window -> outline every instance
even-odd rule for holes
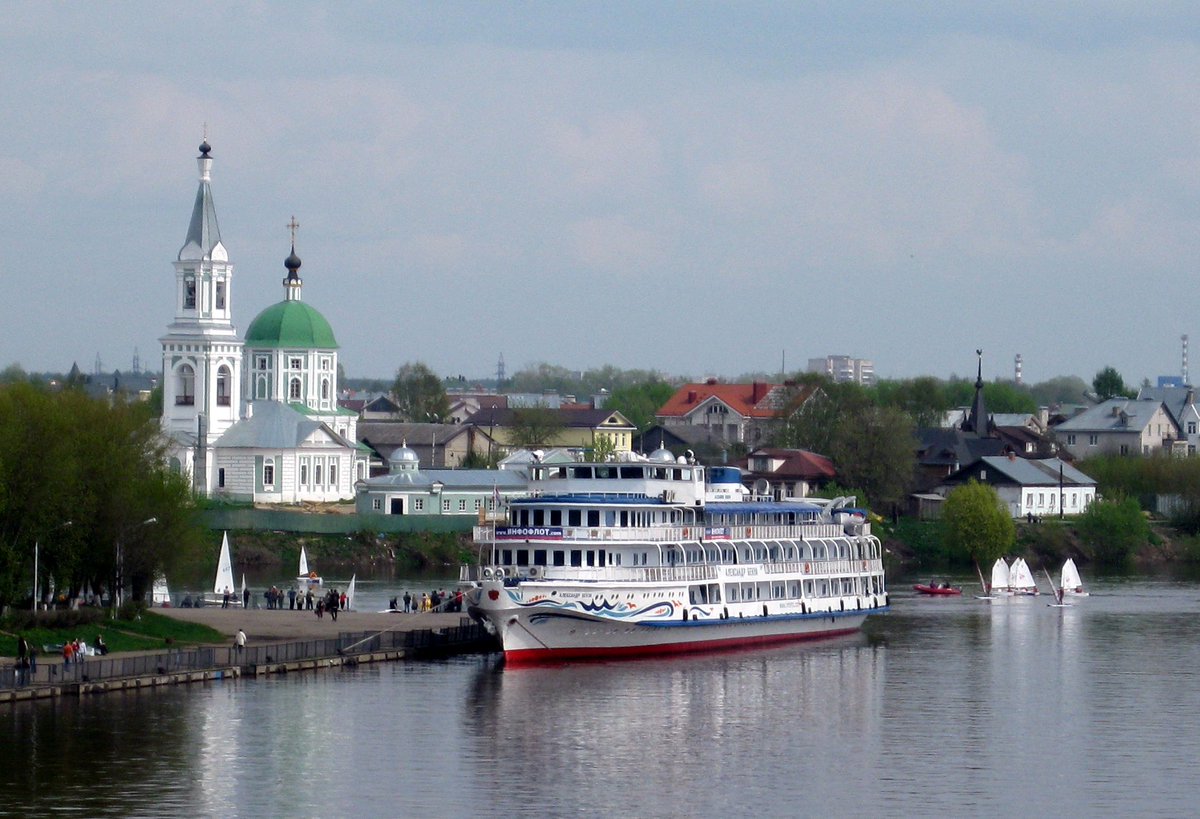
[[[979,475],[979,481],[987,481],[987,469],[981,469]]]
[[[378,498],[374,498],[372,502],[372,508],[375,510],[382,510],[382,499]]]
[[[330,392],[330,383],[328,379],[322,379],[321,386],[321,399],[324,401],[328,401]]]
[[[443,498],[442,503],[442,512],[449,512],[451,507],[451,501],[447,498]]]
[[[1090,434],[1088,443],[1092,446],[1098,445],[1098,441],[1099,437],[1097,434]]]
[[[256,368],[260,370],[270,370],[270,357],[261,355],[256,357]]]
[[[263,471],[262,480],[264,487],[272,487],[274,484],[274,468],[273,461],[265,461],[263,465]]]
[[[1197,433],[1197,423],[1194,421],[1189,421],[1187,424],[1187,432],[1190,436]]]
[[[289,359],[289,368],[293,370],[303,370],[303,359],[298,357],[293,357]]]
[[[302,487],[308,484],[308,466],[307,462],[301,462],[299,476],[299,482]]]
[[[219,310],[224,310],[226,305],[226,283],[223,281],[217,281],[215,287],[215,308]]]
[[[1073,434],[1068,434],[1067,439],[1067,445],[1076,445],[1076,436]]]
[[[419,512],[424,511],[424,498],[415,498],[413,507],[415,511]]]
[[[321,463],[317,463],[314,467],[314,484],[320,487],[323,483],[322,479],[323,475],[323,466]]]
[[[477,513],[481,509],[482,505],[482,500],[478,498],[474,500],[474,509]]]
[[[289,398],[292,400],[300,400],[302,395],[301,388],[301,382],[299,378],[292,378],[289,385]]]
[[[255,381],[255,399],[265,399],[269,398],[269,379],[265,376],[259,376]]]
[[[175,400],[176,405],[194,405],[195,401],[195,374],[191,365],[185,364],[178,369],[177,384],[177,392]]]
[[[337,477],[338,467],[337,462],[335,460],[329,464],[329,484],[332,486],[338,486],[338,481]]]
[[[184,280],[184,286],[183,305],[185,309],[195,309],[196,305],[196,284],[194,279],[190,278]]]
[[[466,500],[461,498],[458,502],[458,512],[466,512]]]
[[[225,488],[225,468],[218,468],[218,488]]]
[[[1032,507],[1033,503],[1033,496],[1032,492],[1026,494],[1026,500],[1025,502],[1027,507]]]
[[[230,371],[227,366],[223,365],[218,369],[216,402],[218,406],[230,406],[231,401],[230,392]]]

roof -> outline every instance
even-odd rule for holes
[[[1151,400],[1160,401],[1165,407],[1177,425],[1183,426],[1185,416],[1193,418],[1196,411],[1194,403],[1195,397],[1194,387],[1186,386],[1181,387],[1143,387],[1138,394],[1138,400]]]
[[[315,349],[337,349],[338,345],[328,321],[314,308],[300,300],[286,300],[265,308],[251,323],[245,334],[245,346],[253,347]]]
[[[979,459],[985,467],[1005,476],[1015,483],[1023,486],[1058,485],[1060,480],[1060,465],[1062,472],[1062,484],[1067,485],[1081,485],[1094,486],[1096,481],[1071,465],[1057,458],[1041,459],[1028,459],[1000,456],[989,456]],[[947,479],[952,481],[959,473]]]
[[[307,438],[319,430],[324,430],[331,439],[348,448],[354,448],[355,444],[347,440],[319,421],[311,420],[288,405],[271,401],[257,401],[252,403],[252,416],[234,423],[216,442],[216,446],[222,448],[293,449],[300,447]]]
[[[733,464],[746,469],[747,474],[806,479],[821,478],[834,478],[837,474],[832,462],[828,457],[805,450],[799,449],[769,448],[759,448],[750,453],[746,458],[738,460]],[[756,470],[750,467],[754,459],[763,457],[783,461],[776,469]]]
[[[362,487],[369,490],[404,489],[429,490],[435,483],[440,483],[444,489],[452,491],[490,491],[494,487],[502,491],[522,491],[528,488],[528,478],[524,472],[516,470],[476,469],[431,469],[392,473],[360,481]]]
[[[215,257],[223,261],[227,258],[222,244],[208,176],[211,160],[205,151],[199,161],[201,169],[201,178],[186,238],[177,257],[180,261],[211,258]],[[219,249],[218,253],[214,254],[214,250]]]
[[[931,427],[918,429],[918,462],[924,466],[953,466],[970,464],[982,457],[1000,455],[1006,443],[1000,438],[976,437],[956,428]]]
[[[1122,398],[1113,398],[1096,405],[1059,424],[1057,428],[1058,432],[1141,432],[1150,422],[1154,414],[1164,404],[1157,400],[1138,400]]]
[[[356,428],[357,437],[373,446],[390,447],[398,447],[407,442],[411,444],[428,444],[433,441],[439,446],[467,432],[469,428],[465,425],[449,424],[415,423],[392,421],[360,421]]]
[[[635,429],[635,427],[617,411],[607,409],[573,408],[560,407],[556,409],[544,408],[546,412],[553,413],[558,421],[567,427],[592,429],[602,427]],[[468,418],[467,422],[481,428],[512,426],[520,416],[521,408],[483,407]]]
[[[791,397],[792,388],[760,382],[745,384],[724,384],[711,382],[684,384],[657,412],[655,417],[683,417],[692,413],[711,399],[720,401],[742,416],[756,418],[775,418]],[[797,397],[803,402],[817,390],[815,386],[808,385],[795,388]]]

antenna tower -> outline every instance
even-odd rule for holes
[[[496,388],[498,393],[505,378],[505,364],[503,354],[504,353],[500,352],[497,367]]]
[[[1188,335],[1184,333],[1181,337],[1182,351],[1182,380],[1185,385],[1189,384],[1188,365]]]
[[[1023,362],[1022,355],[1017,353],[1014,360],[1015,369],[1014,372],[1014,380],[1017,385],[1021,385],[1023,376],[1022,371]]]

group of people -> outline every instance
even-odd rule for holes
[[[406,613],[413,613],[437,611],[451,612],[462,611],[462,591],[447,592],[445,589],[435,590],[427,593],[423,592],[418,596],[406,590],[401,598],[393,597],[390,601],[389,608],[393,611],[400,611]]]
[[[340,593],[335,589],[331,589],[326,594],[317,599],[315,612],[317,617],[322,620],[325,612],[329,612],[332,620],[336,622],[338,611],[347,609],[348,603],[348,599],[345,593]],[[309,592],[309,599],[311,600],[312,594],[311,589]]]

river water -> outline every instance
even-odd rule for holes
[[[494,656],[388,664],[14,706],[0,713],[8,740],[0,745],[0,815],[280,815],[463,816],[477,811],[496,816],[975,815],[1195,815],[1200,785],[1200,584],[1142,578],[1097,583],[1091,596],[1063,609],[1046,606],[1049,597],[1000,600],[914,598],[896,581],[891,614],[870,619],[862,634],[830,641],[682,658],[505,669]],[[364,600],[396,593],[367,585]]]

